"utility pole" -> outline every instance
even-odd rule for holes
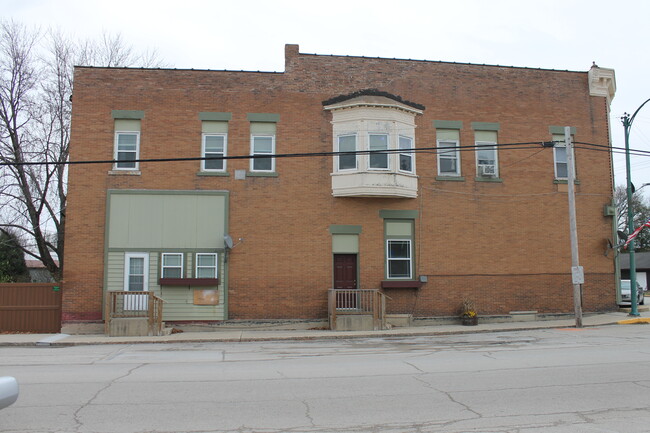
[[[578,244],[577,225],[575,199],[575,183],[574,150],[571,138],[571,127],[565,126],[565,141],[567,161],[567,172],[569,211],[570,239],[571,244],[572,272],[573,294],[574,304],[575,324],[576,328],[582,328],[582,324],[581,285],[584,284],[584,273],[583,268],[579,265]]]

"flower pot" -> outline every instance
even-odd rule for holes
[[[461,316],[461,321],[462,325],[467,326],[474,326],[478,325],[478,316],[468,317],[463,316],[462,318]]]

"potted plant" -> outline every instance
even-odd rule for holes
[[[469,299],[464,299],[461,310],[461,321],[462,325],[469,326],[476,326],[478,323],[478,317],[475,306],[473,301]]]

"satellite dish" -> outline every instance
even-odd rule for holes
[[[224,241],[226,248],[231,249],[233,248],[233,241],[231,237],[231,236],[226,234],[225,236],[224,234]]]
[[[617,234],[619,238],[620,239],[624,241],[627,240],[628,235],[624,232],[618,229]]]

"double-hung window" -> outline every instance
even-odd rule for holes
[[[388,153],[380,151],[388,151],[389,145],[388,134],[374,134],[370,133],[368,137],[369,141],[369,148],[370,152],[369,159],[369,169],[389,169],[389,162]]]
[[[274,172],[275,160],[273,157],[275,145],[273,136],[251,136],[251,153],[253,157],[251,160],[251,171]]]
[[[217,278],[218,274],[217,269],[217,253],[196,253],[196,259],[195,278]]]
[[[117,131],[115,135],[115,169],[138,170],[139,148],[140,136],[139,132],[125,132]]]
[[[136,110],[112,110],[112,116],[114,120],[114,146],[113,159],[114,161],[113,170],[135,171],[139,171],[140,145],[141,121],[144,117],[144,112]]]
[[[554,149],[554,155],[555,177],[557,179],[564,180],[568,179],[568,164],[566,148],[565,137],[558,135],[553,135],[553,141],[555,142]]]
[[[474,131],[476,154],[476,166],[477,180],[494,179],[499,178],[498,161],[497,140],[500,127],[500,123],[484,122],[472,122],[472,128]]]
[[[389,239],[387,242],[387,275],[389,279],[412,279],[412,256],[411,239]]]
[[[399,147],[400,151],[399,156],[399,170],[404,172],[413,173],[414,171],[414,161],[413,152],[407,152],[403,151],[413,149],[413,139],[409,137],[399,136]]]
[[[441,176],[460,176],[460,163],[459,144],[458,140],[445,139],[443,140],[438,140],[437,144],[438,150],[438,174]]]
[[[252,157],[250,160],[250,172],[261,176],[270,175],[274,175],[275,169],[276,136],[277,124],[280,115],[271,113],[248,113],[247,117],[250,122],[251,144],[250,154]]]
[[[357,136],[353,134],[348,135],[342,135],[338,136],[338,153],[352,152],[345,154],[338,154],[338,171],[349,170],[357,170],[357,156],[355,152],[357,151]]]
[[[384,219],[385,228],[386,262],[386,275],[387,279],[395,279],[412,280],[415,272],[414,259],[414,220],[410,219]],[[395,212],[393,211],[384,211],[387,212]]]
[[[183,278],[183,253],[163,253],[161,256],[161,278]]]
[[[202,147],[202,157],[204,158],[202,167],[204,171],[225,171],[225,160],[222,158],[226,155],[227,137],[225,134],[203,134]]]

